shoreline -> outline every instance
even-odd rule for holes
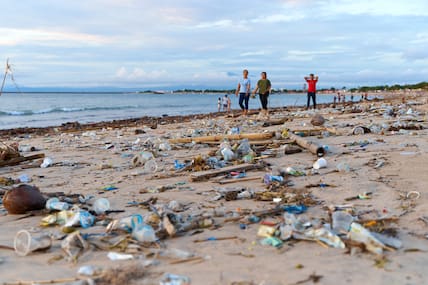
[[[216,112],[195,114],[167,116],[147,116],[124,119],[86,123],[80,123],[77,121],[64,123],[60,125],[54,125],[43,127],[21,127],[4,129],[0,129],[0,137],[13,136],[27,134],[34,134],[39,135],[56,133],[61,132],[70,132],[96,130],[106,128],[111,128],[116,129],[124,127],[140,126],[147,125],[152,128],[156,128],[158,124],[162,125],[183,122],[188,122],[195,119],[214,118],[222,116],[227,116],[235,118],[239,117],[241,114],[241,110],[233,109],[230,113],[224,112]],[[270,113],[274,113],[284,111],[294,111],[300,109],[304,109],[305,105],[299,105],[297,106],[292,106],[274,107],[269,109]],[[347,106],[359,104],[366,104],[371,102],[386,101],[394,99],[392,98],[385,98],[383,99],[377,98],[366,101],[357,101],[342,103],[338,103],[337,106]],[[333,103],[319,103],[318,106],[318,110],[333,106]],[[248,110],[250,115],[257,114],[261,108]]]

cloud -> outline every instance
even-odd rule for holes
[[[219,20],[211,22],[202,22],[196,25],[194,28],[201,29],[220,28],[228,28],[236,25],[238,25],[231,20],[227,19],[221,19],[223,20]]]
[[[116,72],[115,76],[116,78],[117,79],[136,82],[135,81],[151,80],[158,79],[163,79],[167,77],[168,73],[164,70],[159,70],[145,71],[144,69],[136,67],[137,68],[132,69],[132,71],[128,71],[128,69],[124,67],[120,67]]]
[[[291,22],[301,20],[305,18],[305,17],[306,16],[301,13],[297,13],[293,14],[280,14],[266,15],[260,16],[255,19],[249,21],[249,22],[256,23],[276,23]]]
[[[352,0],[343,0],[339,1],[330,1],[328,4],[322,5],[323,12],[329,14],[340,14],[363,15],[363,14],[377,16],[428,16],[428,2],[424,0],[401,1],[381,0],[362,0],[358,1]]]
[[[0,28],[0,33],[2,36],[0,39],[0,46],[34,45],[55,46],[68,46],[72,45],[87,46],[103,45],[111,42],[111,39],[101,36],[91,34],[76,32],[39,29],[24,29],[4,28]]]
[[[261,50],[259,51],[245,52],[240,54],[239,56],[244,57],[261,56],[265,55],[266,53],[267,55],[267,52],[263,50]]]

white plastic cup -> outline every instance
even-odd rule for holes
[[[42,168],[46,168],[52,165],[53,164],[53,160],[51,158],[48,157],[44,158],[44,159],[41,165],[39,166]]]
[[[92,207],[94,211],[97,215],[106,214],[104,213],[110,209],[110,203],[108,199],[104,198],[98,198],[100,199],[95,200]]]
[[[14,241],[14,248],[16,253],[20,256],[26,256],[30,253],[37,250],[41,250],[51,248],[52,240],[50,236],[46,234],[39,235],[38,237],[33,237],[30,232],[24,230],[20,230],[16,235]]]
[[[325,158],[320,158],[313,164],[313,168],[317,170],[323,168],[327,167],[327,162]]]

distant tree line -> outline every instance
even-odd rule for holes
[[[349,89],[350,92],[362,92],[379,91],[377,90],[384,91],[391,91],[408,90],[412,90],[421,89],[428,90],[428,82],[419,82],[421,83],[413,84],[409,84],[401,85],[397,84],[389,86],[390,85],[369,86],[364,86],[362,87]]]
[[[349,92],[362,92],[385,91],[412,90],[419,89],[423,89],[428,90],[428,82],[419,82],[421,83],[414,84],[398,85],[400,84],[391,85],[365,86],[354,88],[348,89]],[[182,89],[178,90],[171,91],[174,93],[222,93],[226,94],[231,93],[235,93],[235,89],[207,89],[203,90],[199,89]],[[287,89],[284,88],[280,89],[273,89],[271,93],[285,93],[290,92],[295,93],[304,92],[304,90],[298,89]],[[319,89],[319,91],[329,91],[333,92],[341,90],[347,90],[345,86],[341,88],[343,89],[338,89],[334,87],[329,88]],[[153,93],[157,91],[146,90],[145,91],[141,91],[138,93]]]

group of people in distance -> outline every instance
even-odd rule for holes
[[[261,111],[259,115],[260,118],[269,118],[268,105],[268,98],[271,92],[272,85],[269,79],[267,79],[267,73],[263,71],[260,76],[261,76],[252,92],[251,91],[251,81],[248,77],[248,70],[244,68],[243,73],[243,77],[239,80],[235,94],[237,98],[239,95],[239,105],[241,109],[244,116],[246,116],[248,113],[250,95],[253,94],[254,97],[258,92],[261,105]],[[316,109],[316,85],[318,81],[318,76],[314,76],[314,74],[310,74],[310,76],[304,78],[308,84],[307,103],[307,109],[309,109],[310,103],[310,99],[312,99],[314,109]],[[226,94],[223,98],[218,98],[218,111],[230,111],[231,105],[231,101],[230,97]]]

